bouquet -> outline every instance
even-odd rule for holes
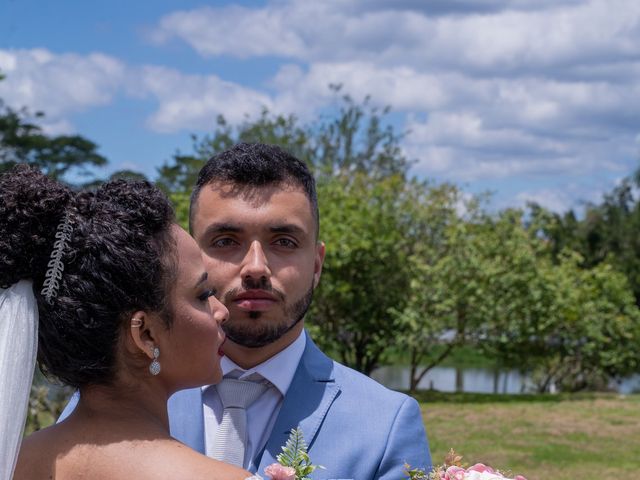
[[[512,478],[506,476],[501,472],[483,464],[479,463],[467,468],[463,467],[462,456],[458,455],[452,449],[445,458],[444,465],[436,466],[431,472],[427,473],[420,469],[411,469],[410,465],[405,465],[405,474],[409,480],[525,480],[527,479],[519,474]]]
[[[308,476],[317,468],[323,468],[325,467],[313,465],[310,460],[307,450],[307,446],[304,440],[302,432],[299,428],[291,429],[290,435],[286,443],[282,448],[282,452],[276,457],[278,463],[274,463],[265,468],[265,474],[272,480],[310,480]]]

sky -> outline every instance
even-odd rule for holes
[[[49,134],[79,133],[95,142],[110,162],[104,174],[127,168],[156,178],[156,169],[178,151],[191,152],[191,135],[211,133],[220,114],[233,124],[258,115],[264,107],[277,114],[293,114],[308,122],[336,102],[328,84],[343,84],[343,90],[359,101],[369,94],[375,105],[392,107],[390,119],[397,132],[408,132],[401,143],[405,154],[416,162],[411,172],[419,177],[455,183],[469,194],[492,192],[493,208],[520,207],[532,200],[554,211],[581,210],[586,202],[597,202],[640,165],[640,0],[276,0],[239,2],[178,0],[152,0],[93,2],[74,0],[0,0],[0,70],[7,78],[0,83],[0,96],[8,106],[46,112],[42,125]]]

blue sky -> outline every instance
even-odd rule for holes
[[[46,112],[44,125],[49,133],[79,133],[95,141],[111,162],[107,172],[127,167],[155,177],[155,170],[177,150],[190,151],[190,133],[202,134],[211,131],[218,113],[235,123],[266,108],[310,120],[334,101],[327,84],[340,82],[355,99],[370,94],[376,103],[393,107],[395,126],[409,131],[402,144],[408,156],[417,160],[415,175],[460,184],[467,193],[494,191],[493,207],[520,206],[530,199],[557,211],[578,207],[585,201],[596,201],[638,166],[640,145],[640,2],[633,0],[297,0],[237,2],[209,2],[154,0],[96,2],[72,1],[0,0],[0,70],[8,76],[0,85],[0,96],[8,105]]]

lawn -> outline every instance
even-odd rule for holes
[[[640,478],[640,395],[623,396],[612,394],[594,394],[578,396],[522,396],[458,394],[440,394],[425,392],[418,395],[430,443],[434,463],[441,463],[449,449],[453,447],[470,464],[481,462],[524,476],[529,480],[553,479],[558,480],[583,480],[609,478]]]

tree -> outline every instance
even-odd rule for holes
[[[342,85],[330,85],[330,89],[339,98],[337,114],[314,125],[309,128],[313,156],[311,162],[319,176],[347,175],[354,172],[366,173],[370,178],[377,180],[395,176],[406,177],[413,162],[405,157],[400,146],[404,135],[396,133],[394,127],[385,120],[390,111],[390,106],[380,109],[371,104],[371,98],[367,95],[362,103],[358,103],[348,94],[340,95]]]
[[[604,196],[600,204],[586,204],[583,218],[578,220],[572,210],[562,215],[549,212],[536,205],[531,206],[531,221],[529,227],[533,234],[539,235],[547,240],[555,260],[559,258],[564,250],[569,249],[580,253],[582,260],[581,267],[590,268],[603,263],[609,263],[626,275],[636,298],[636,304],[640,306],[640,234],[640,203],[637,198],[636,190],[640,183],[640,169],[634,176],[625,179],[609,193]]]
[[[97,153],[97,145],[89,140],[79,135],[68,135],[50,136],[43,133],[42,128],[29,119],[32,117],[26,109],[17,110],[7,107],[0,98],[0,173],[7,171],[20,162],[38,167],[43,173],[57,179],[61,179],[71,172],[84,177],[91,177],[91,167],[104,166],[107,162],[106,158]],[[44,115],[41,111],[33,115],[34,120],[41,119]]]
[[[640,340],[640,312],[634,303],[634,297],[625,276],[605,262],[590,268],[584,268],[584,259],[576,252],[566,249],[553,259],[549,254],[549,246],[544,239],[528,235],[524,228],[518,226],[494,246],[502,253],[501,267],[489,275],[488,289],[490,302],[480,347],[503,364],[532,372],[536,387],[541,392],[548,391],[552,384],[565,391],[606,387],[609,378],[622,376],[638,370],[639,364],[632,345]],[[513,226],[521,222],[516,215]]]
[[[316,292],[309,322],[317,333],[316,337],[321,346],[339,355],[342,362],[360,371],[368,374],[377,366],[381,357],[398,335],[398,327],[389,310],[405,303],[410,278],[406,271],[407,257],[413,238],[409,236],[410,224],[404,214],[407,201],[404,182],[398,175],[375,181],[362,172],[350,176],[325,177],[319,184],[320,212],[322,221],[321,236],[327,246],[322,282]]]
[[[606,263],[601,263],[590,269],[581,268],[582,257],[577,253],[565,252],[560,264],[549,268],[546,274],[546,281],[553,291],[554,297],[549,303],[551,313],[545,325],[529,337],[540,346],[538,351],[528,357],[528,364],[532,367],[539,391],[547,391],[553,382],[560,390],[571,391],[606,388],[610,378],[618,378],[638,371],[640,364],[637,357],[636,346],[640,340],[640,313],[636,307],[632,291],[625,276]]]
[[[107,162],[106,158],[97,153],[97,145],[89,140],[79,135],[71,135],[49,136],[44,134],[39,126],[27,120],[27,113],[23,111],[16,111],[0,103],[0,172],[10,170],[15,164],[24,163],[38,167],[43,173],[57,179],[62,179],[67,173],[72,172],[87,177],[91,175],[91,167],[104,166]],[[40,119],[42,114],[35,117]]]
[[[407,327],[401,341],[409,355],[411,368],[410,387],[414,391],[426,373],[463,345],[487,350],[491,347],[493,357],[499,351],[503,360],[507,359],[509,350],[500,352],[500,346],[525,319],[534,323],[544,318],[544,309],[536,297],[543,296],[545,286],[537,280],[540,246],[541,240],[531,238],[521,224],[521,212],[507,210],[494,218],[484,214],[477,199],[467,206],[464,217],[458,213],[456,207],[459,203],[458,194],[440,199],[440,208],[425,210],[425,217],[443,226],[426,232],[419,241],[422,246],[412,258],[412,279],[408,302],[405,309],[395,313]]]

